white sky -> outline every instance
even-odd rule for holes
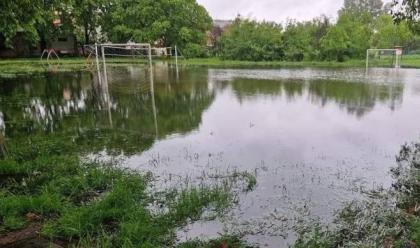
[[[344,0],[198,0],[196,1],[205,7],[214,19],[234,19],[239,14],[253,19],[279,22],[283,22],[288,19],[295,19],[300,21],[305,20],[310,20],[313,18],[324,14],[332,18],[336,18],[338,10],[342,7]],[[383,2],[390,2],[388,0]]]

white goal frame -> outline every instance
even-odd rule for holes
[[[106,53],[106,48],[111,48],[125,50],[130,51],[134,50],[135,51],[147,51],[147,55],[150,65],[152,62],[152,48],[150,43],[136,43],[116,44],[110,43],[108,44],[95,44],[96,48],[96,54],[98,54],[98,48],[96,47],[100,46],[101,50],[102,60],[105,66],[106,62],[106,57],[107,55],[112,56],[127,57],[131,57],[134,55],[124,55],[118,54]]]
[[[100,60],[102,60],[103,65],[106,65],[106,56],[121,57],[140,57],[147,58],[151,65],[153,61],[153,57],[175,57],[176,66],[178,67],[178,60],[179,54],[177,46],[171,47],[154,47],[149,43],[132,43],[106,43],[100,44],[96,43],[92,45],[84,45],[84,48],[88,53],[87,59],[89,60],[95,57],[96,63],[98,65],[100,64]],[[145,54],[120,54],[109,52],[107,52],[107,49],[116,49],[124,51],[132,51],[136,52],[141,51],[145,52]]]
[[[392,51],[394,52],[395,60],[394,62],[393,60],[394,68],[400,68],[401,66],[402,49],[367,49],[366,56],[366,70],[370,69],[369,68],[369,58],[370,52],[374,51],[379,52],[383,51],[387,52]]]

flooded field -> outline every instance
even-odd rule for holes
[[[90,148],[84,155],[87,159],[102,159],[117,158],[121,166],[152,173],[155,177],[154,186],[159,189],[184,186],[188,184],[211,184],[223,178],[241,175],[249,176],[248,185],[237,192],[237,202],[225,215],[192,223],[177,232],[180,241],[197,238],[212,238],[221,233],[239,234],[252,243],[270,247],[286,247],[294,242],[296,228],[318,219],[325,223],[332,221],[334,212],[346,202],[365,197],[364,192],[390,186],[392,182],[388,171],[395,163],[395,157],[403,144],[417,139],[420,134],[420,70],[371,69],[368,74],[362,69],[341,70],[311,69],[258,70],[240,69],[175,68],[162,64],[158,64],[152,68],[138,66],[122,67],[108,67],[106,72],[51,73],[0,79],[0,131],[6,139],[38,133],[77,133]]]

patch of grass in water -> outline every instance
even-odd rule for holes
[[[376,197],[362,202],[352,202],[347,204],[339,213],[337,217],[333,228],[323,226],[317,223],[308,228],[303,228],[299,230],[300,235],[294,247],[299,248],[307,247],[310,248],[333,247],[390,247],[409,248],[418,246],[420,243],[420,211],[419,207],[420,179],[419,174],[420,170],[420,143],[403,146],[397,160],[398,166],[391,171],[395,179],[392,189],[382,192],[382,195],[376,194]]]
[[[253,247],[249,245],[244,242],[239,238],[234,236],[226,236],[213,240],[208,241],[194,240],[183,243],[177,246],[177,248],[221,248],[225,247],[232,248],[249,248]]]
[[[23,228],[33,221],[45,223],[41,232],[52,240],[63,240],[76,247],[170,247],[176,244],[176,229],[192,221],[200,219],[205,211],[221,213],[234,202],[229,187],[217,186],[201,186],[185,188],[168,193],[157,211],[151,211],[150,206],[155,200],[154,193],[148,191],[150,175],[116,167],[110,164],[102,164],[94,162],[82,162],[78,155],[87,148],[76,143],[77,138],[54,134],[55,135],[34,135],[30,137],[20,137],[7,141],[8,156],[0,161],[0,234]]]

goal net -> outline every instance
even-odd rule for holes
[[[105,63],[107,59],[115,60],[116,59],[137,60],[141,59],[148,60],[151,64],[152,60],[152,48],[150,44],[146,43],[129,43],[125,44],[103,44],[99,45],[101,50],[97,52],[101,54],[102,61]]]
[[[400,50],[398,49],[369,49],[367,50],[366,59],[366,69],[367,69],[371,67],[381,67],[398,68],[400,67],[401,55]]]

